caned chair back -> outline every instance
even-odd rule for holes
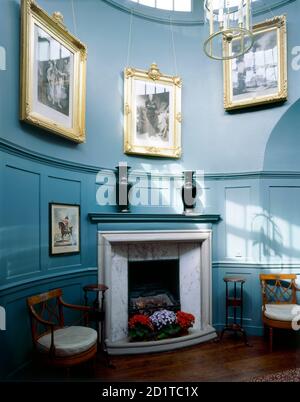
[[[63,306],[61,301],[62,293],[62,289],[56,289],[38,295],[32,296],[27,299],[27,304],[31,314],[31,325],[32,335],[34,342],[44,333],[48,331],[47,325],[51,324],[56,328],[64,326]]]
[[[263,305],[268,304],[296,304],[296,284],[295,282],[296,278],[296,274],[261,274],[260,278],[262,290]]]

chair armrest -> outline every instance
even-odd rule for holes
[[[93,311],[93,308],[89,306],[76,305],[64,302],[61,297],[59,297],[59,301],[64,307],[79,311],[86,313],[87,314],[83,314],[84,322],[85,326],[88,326],[89,324],[89,313]],[[81,320],[82,319],[78,320],[81,321]]]
[[[88,306],[76,305],[64,302],[61,297],[60,299],[59,297],[60,302],[64,307],[69,308],[80,311],[91,312],[93,310],[92,307]]]

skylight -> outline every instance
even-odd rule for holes
[[[191,12],[192,10],[192,0],[130,0],[132,1],[139,4],[160,9],[167,10],[183,12]]]

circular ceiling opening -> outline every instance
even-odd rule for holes
[[[132,13],[137,16],[156,21],[170,23],[171,19],[173,24],[193,25],[200,25],[204,24],[204,0],[101,0],[127,12]],[[252,0],[252,16],[256,16],[262,15],[262,18],[271,19],[275,13],[278,15],[283,12],[282,8],[287,4],[297,0]]]
[[[142,5],[163,10],[165,10],[183,12],[191,12],[192,10],[192,0],[130,0],[133,2]]]

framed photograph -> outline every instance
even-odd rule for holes
[[[80,252],[80,206],[67,204],[49,203],[49,238],[50,242],[49,247],[50,255],[72,254]]]
[[[124,152],[128,154],[136,154],[162,157],[181,158],[181,123],[182,119],[181,110],[181,78],[176,76],[163,75],[158,68],[156,64],[152,64],[149,71],[132,68],[125,69],[124,76],[124,89],[125,93],[124,100]]]
[[[32,0],[22,0],[21,7],[21,66],[20,70],[21,80],[21,95],[20,116],[21,120],[37,126],[76,142],[80,143],[85,141],[85,106],[87,50],[85,45],[67,31],[63,23],[62,15],[58,12],[50,16],[44,11]]]
[[[286,16],[278,16],[274,18],[258,24],[253,27],[254,39],[253,47],[245,54],[232,60],[228,60],[224,62],[224,106],[226,110],[230,110],[277,102],[282,102],[287,100],[287,49]],[[235,41],[233,40],[230,46],[229,52],[234,53],[235,49]]]

